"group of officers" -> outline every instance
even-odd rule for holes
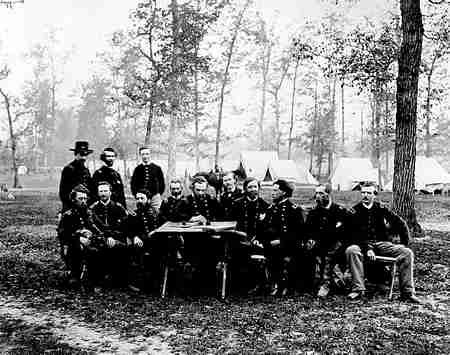
[[[157,286],[161,280],[161,265],[171,261],[181,276],[181,284],[197,292],[215,288],[216,268],[225,257],[230,266],[231,287],[252,294],[268,294],[281,297],[296,291],[315,292],[318,297],[325,298],[335,288],[343,286],[343,273],[346,269],[351,276],[351,289],[348,297],[353,300],[365,297],[365,272],[378,256],[388,256],[397,258],[401,299],[408,302],[421,303],[415,294],[413,275],[413,252],[408,248],[409,232],[406,223],[397,215],[376,201],[376,187],[370,184],[361,188],[361,201],[350,210],[333,202],[329,185],[318,185],[315,190],[315,206],[306,214],[302,208],[291,201],[293,187],[285,179],[273,182],[270,204],[260,196],[260,181],[251,177],[245,178],[241,190],[237,185],[235,174],[229,171],[223,175],[223,190],[215,195],[210,193],[207,180],[202,176],[194,176],[191,182],[191,193],[183,194],[183,181],[175,179],[168,183],[169,194],[165,200],[161,198],[165,188],[164,177],[160,167],[151,162],[149,146],[139,149],[142,162],[135,168],[131,181],[131,190],[137,204],[134,211],[127,209],[123,183],[120,175],[113,167],[116,154],[112,148],[105,148],[100,157],[105,164],[91,176],[84,163],[87,156],[92,153],[87,142],[82,141],[75,144],[73,161],[63,169],[60,185],[60,195],[63,205],[58,231],[62,257],[69,271],[71,283],[81,283],[87,280],[97,286],[106,282],[128,287],[137,292],[146,285]],[[236,232],[221,235],[205,234],[163,236],[156,230],[167,221],[205,225],[213,221],[236,221]],[[230,241],[227,255],[222,254],[224,237]],[[393,234],[400,240],[399,244],[392,243]]]

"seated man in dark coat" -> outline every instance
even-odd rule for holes
[[[345,226],[348,228],[350,212],[343,207],[333,202],[331,196],[331,187],[328,185],[319,185],[315,190],[315,197],[316,205],[308,214],[306,221],[306,228],[308,239],[307,248],[313,250],[314,254],[318,257],[320,274],[319,275],[319,286],[318,297],[326,297],[330,290],[330,285],[333,280],[333,271],[336,265],[341,262],[344,256],[345,234]]]
[[[122,285],[126,281],[127,263],[127,243],[125,229],[125,224],[127,220],[127,213],[125,209],[120,203],[116,202],[111,199],[112,193],[111,185],[107,181],[103,181],[98,183],[97,192],[99,200],[89,207],[92,211],[94,224],[102,233],[105,239],[106,243],[101,256],[103,268],[102,273],[107,279],[117,279],[118,283]]]
[[[180,222],[187,221],[190,217],[189,207],[188,203],[186,199],[183,195],[183,184],[181,180],[177,179],[170,180],[169,187],[170,195],[162,203],[160,209],[160,214],[161,224],[167,221],[176,222]]]
[[[220,196],[220,202],[223,212],[223,220],[233,220],[232,214],[232,210],[233,202],[237,199],[242,197],[243,193],[236,185],[236,178],[234,172],[226,172],[223,177],[223,188],[224,192]]]
[[[409,240],[409,231],[405,222],[397,215],[385,207],[375,200],[377,190],[374,185],[364,185],[361,189],[362,200],[353,207],[354,213],[351,220],[352,223],[351,244],[346,250],[347,261],[349,265],[352,276],[352,292],[347,296],[351,299],[356,299],[364,296],[365,291],[364,268],[363,260],[366,258],[370,261],[374,261],[377,255],[397,258],[399,273],[401,299],[408,302],[417,303],[422,302],[416,297],[413,278],[413,272],[414,256],[412,250],[407,247]],[[401,244],[394,244],[389,240],[386,223],[389,223],[399,233]]]
[[[294,289],[294,281],[293,279],[295,260],[300,250],[305,235],[303,214],[302,208],[292,203],[289,199],[292,196],[293,188],[287,181],[279,179],[273,183],[272,192],[273,203],[269,207],[265,219],[265,232],[262,240],[266,254],[268,258],[270,275],[272,283],[272,295],[284,296],[290,290]]]
[[[96,281],[97,266],[96,259],[98,255],[99,249],[103,246],[104,238],[101,232],[94,224],[92,214],[87,205],[89,190],[83,185],[79,185],[74,188],[70,194],[71,202],[71,207],[63,213],[58,226],[58,237],[60,242],[62,257],[70,273],[70,283],[78,283],[82,281]],[[90,275],[88,278],[88,271]]]
[[[243,269],[249,269],[250,273],[249,277],[245,280],[238,280],[247,283],[247,287],[254,287],[251,292],[253,294],[263,292],[268,283],[268,280],[264,260],[264,250],[261,241],[263,232],[264,220],[269,204],[259,196],[260,188],[260,184],[258,180],[250,177],[245,180],[243,185],[244,191],[244,196],[235,200],[232,207],[232,219],[237,221],[236,230],[246,234],[241,243],[235,243],[232,254],[233,262],[233,269],[236,279]]]
[[[140,189],[135,192],[136,204],[136,209],[132,215],[130,215],[128,225],[128,243],[131,248],[131,261],[130,284],[129,286],[132,290],[139,291],[141,285],[137,285],[139,279],[143,273],[150,272],[154,287],[159,281],[161,261],[165,251],[163,247],[159,242],[160,238],[153,238],[154,234],[154,230],[160,226],[160,222],[157,210],[152,205],[152,193],[144,189]]]
[[[99,158],[106,164],[95,171],[92,178],[93,182],[93,188],[97,189],[99,182],[108,182],[111,187],[111,200],[120,203],[126,209],[126,202],[124,190],[124,187],[120,173],[113,168],[114,162],[116,158],[116,153],[113,148],[105,148]],[[97,194],[96,190],[92,192]]]

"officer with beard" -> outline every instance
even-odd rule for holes
[[[92,179],[89,170],[85,165],[86,157],[94,151],[90,149],[87,141],[76,141],[74,149],[69,149],[74,152],[74,160],[62,169],[59,190],[59,194],[62,205],[62,213],[70,208],[72,202],[70,195],[73,188],[81,184],[85,186],[89,191],[93,191]],[[89,202],[92,202],[91,198]]]
[[[161,246],[158,239],[154,238],[154,230],[160,226],[160,221],[157,210],[151,204],[152,195],[147,189],[140,189],[135,192],[136,205],[136,209],[129,219],[128,238],[127,242],[131,249],[131,256],[130,281],[129,288],[135,291],[139,291],[142,285],[137,285],[142,272],[150,272],[153,279],[154,285],[158,281],[157,276],[162,255]]]
[[[279,179],[273,183],[272,192],[272,198],[273,202],[269,207],[264,221],[265,223],[263,241],[265,252],[268,258],[269,269],[272,285],[271,295],[276,296],[283,296],[293,289],[294,284],[293,275],[295,268],[295,259],[298,255],[302,243],[304,238],[304,221],[302,208],[291,202],[290,199],[293,193],[293,187],[285,180]]]
[[[90,208],[92,212],[94,224],[102,233],[105,239],[105,248],[102,249],[102,267],[101,274],[108,280],[113,281],[117,280],[119,284],[124,282],[126,274],[127,262],[125,226],[127,219],[127,213],[125,209],[120,203],[116,202],[111,199],[112,193],[111,185],[105,181],[98,182],[97,191],[99,200],[92,204]]]
[[[102,245],[103,241],[103,236],[100,230],[94,224],[92,214],[87,205],[89,190],[83,185],[78,185],[70,192],[71,203],[71,207],[63,213],[58,226],[58,238],[60,242],[62,257],[70,273],[70,283],[77,283],[87,278],[86,274],[89,269],[90,279],[95,279],[94,276],[98,270],[94,262],[99,249]]]
[[[247,286],[253,287],[250,293],[253,294],[263,292],[268,283],[262,239],[263,234],[263,223],[269,204],[259,196],[260,188],[260,184],[257,179],[250,177],[243,182],[244,196],[235,200],[232,207],[232,218],[237,221],[236,230],[245,233],[244,241],[235,246],[232,255],[234,263],[232,264],[235,275],[239,275],[242,269],[247,269],[250,273],[246,279]],[[252,285],[252,280],[256,281]]]
[[[182,193],[183,191],[183,184],[181,180],[177,179],[170,180],[169,186],[170,196],[162,202],[160,209],[160,217],[162,223],[168,221],[174,222],[178,222],[187,221],[189,218],[188,204]]]
[[[123,182],[120,173],[113,168],[113,166],[117,156],[114,148],[105,148],[100,156],[100,160],[102,160],[105,165],[95,171],[92,178],[94,187],[96,188],[100,182],[108,182],[111,187],[111,200],[120,203],[126,209],[126,201]],[[95,194],[98,192],[94,190]]]
[[[345,262],[341,263],[344,259],[345,230],[346,226],[348,231],[348,226],[351,213],[343,207],[333,202],[331,196],[331,187],[328,185],[319,185],[315,190],[315,197],[316,205],[308,214],[306,221],[306,227],[308,238],[306,248],[312,252],[318,259],[319,263],[319,288],[317,296],[324,299],[328,294],[330,290],[330,285],[333,280],[333,271],[335,266],[339,263],[345,266]]]
[[[224,192],[220,196],[220,202],[223,212],[223,220],[233,220],[232,213],[232,207],[235,200],[242,197],[244,195],[242,191],[236,186],[236,178],[234,173],[230,171],[224,174],[223,179],[223,186]]]

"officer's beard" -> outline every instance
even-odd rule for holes
[[[136,205],[137,209],[140,210],[144,210],[146,205],[146,203],[137,202]]]
[[[247,192],[247,195],[250,200],[255,200],[258,196],[258,192]]]
[[[320,199],[316,200],[316,202],[319,207],[324,207],[328,206],[328,205],[330,201],[329,199]]]
[[[181,190],[180,192],[176,191],[178,192],[173,192],[171,193],[172,197],[175,197],[173,198],[178,199],[181,195]]]
[[[108,160],[106,160],[104,161],[107,167],[112,167],[114,163],[115,162]]]

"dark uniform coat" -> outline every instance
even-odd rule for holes
[[[292,203],[289,199],[286,199],[277,203],[271,204],[268,208],[264,222],[265,226],[265,231],[260,241],[269,247],[271,241],[279,239],[281,252],[286,256],[293,256],[300,247],[300,243],[305,240],[305,236],[303,212],[302,208]]]
[[[87,229],[92,232],[93,236],[100,237],[102,238],[100,230],[95,226],[92,212],[88,209],[82,210],[76,208],[72,208],[67,210],[63,213],[60,221],[58,227],[58,237],[62,245],[68,245],[75,242],[78,243],[80,238],[76,235],[76,232],[82,229]]]
[[[95,171],[92,178],[93,182],[94,192],[93,190],[94,196],[98,195],[96,190],[99,182],[106,181],[111,185],[111,200],[118,202],[124,207],[126,208],[126,201],[123,182],[119,172],[111,167],[104,165],[99,169]]]
[[[306,221],[306,228],[308,239],[316,240],[316,248],[319,250],[326,250],[331,246],[336,244],[336,242],[345,243],[346,235],[349,231],[350,216],[351,216],[350,212],[345,208],[332,202],[329,208],[319,206],[315,206],[308,214]]]
[[[234,201],[232,209],[232,218],[237,221],[236,230],[245,232],[249,239],[255,238],[257,235],[261,235],[263,225],[263,221],[265,217],[269,205],[266,201],[259,197],[254,200],[250,200],[246,195]]]
[[[164,177],[161,167],[153,163],[151,163],[146,165],[142,164],[137,165],[133,173],[130,184],[132,193],[134,197],[139,189],[146,189],[150,192],[152,196],[158,194],[163,194],[165,187]]]
[[[222,208],[223,214],[223,219],[226,220],[233,220],[233,216],[232,209],[234,201],[244,196],[243,192],[239,189],[237,188],[232,192],[223,192],[220,196],[220,203]]]
[[[187,221],[190,217],[189,207],[186,199],[182,195],[179,199],[172,197],[174,196],[170,196],[162,202],[160,209],[160,215],[161,223],[168,221],[174,222],[178,222]]]
[[[186,196],[188,207],[189,215],[189,219],[194,216],[198,215],[202,215],[209,221],[213,221],[220,220],[223,214],[221,207],[218,201],[210,195],[206,195],[202,198],[198,198],[193,195]]]
[[[62,212],[67,210],[72,207],[72,203],[70,199],[70,193],[74,187],[81,184],[85,186],[91,192],[93,189],[92,179],[88,168],[83,164],[85,163],[78,160],[74,160],[62,169],[60,184],[59,189],[59,195],[63,205]]]
[[[160,226],[160,220],[157,212],[148,202],[143,208],[139,208],[135,210],[133,215],[129,217],[129,221],[128,226],[129,226],[128,233],[130,237],[138,237],[145,242],[148,238],[148,234]]]
[[[354,212],[351,219],[352,237],[351,243],[359,246],[365,252],[370,249],[373,249],[373,243],[379,241],[390,241],[389,236],[388,225],[399,235],[401,243],[407,246],[409,241],[409,233],[408,228],[404,220],[399,216],[382,205],[378,202],[374,200],[372,208],[368,209],[360,202],[352,208]]]
[[[100,201],[95,202],[90,208],[92,212],[93,216],[93,221],[96,226],[103,234],[106,238],[111,237],[122,242],[122,243],[126,243],[126,239],[125,232],[124,228],[127,217],[127,213],[124,207],[119,203],[110,200],[106,205]]]

